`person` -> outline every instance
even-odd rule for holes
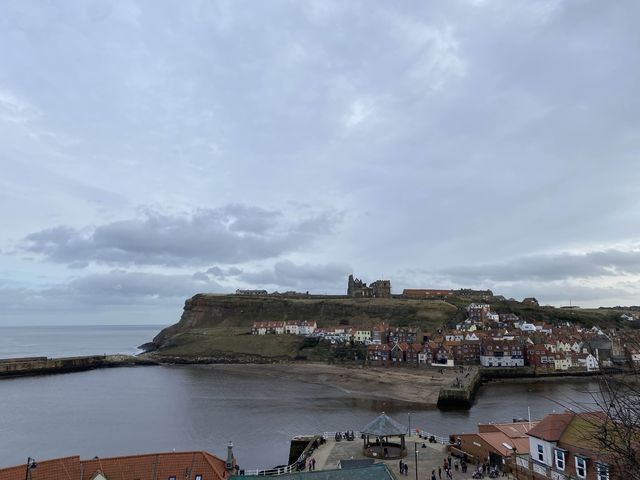
[[[384,457],[387,458],[388,458],[388,448],[386,447],[384,447],[383,452]]]
[[[432,470],[431,480],[438,480],[436,479],[435,470]]]
[[[401,476],[403,473],[404,464],[402,460],[402,458],[399,462],[399,469]]]
[[[316,461],[315,458],[312,458],[311,461],[311,468],[314,472],[315,470]]]
[[[441,467],[438,467],[438,476],[439,480],[441,480],[442,476],[441,475]]]

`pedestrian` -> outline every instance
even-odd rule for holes
[[[437,480],[435,473],[435,470],[432,470],[431,480]]]
[[[439,480],[443,479],[442,478],[441,473],[441,467],[438,467],[438,476]]]
[[[450,480],[452,480],[453,477],[452,476],[451,470],[449,468],[447,471],[447,478]]]
[[[399,469],[401,475],[403,472],[403,463],[402,459],[400,459],[399,464]]]
[[[312,470],[315,471],[316,463],[316,462],[315,458],[312,458]]]

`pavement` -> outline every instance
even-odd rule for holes
[[[425,480],[431,480],[431,473],[433,469],[438,479],[438,467],[442,467],[443,461],[447,456],[445,445],[429,443],[418,437],[406,437],[407,455],[403,460],[409,467],[408,476],[400,475],[399,460],[376,460],[376,464],[382,462],[387,464],[391,472],[399,479],[403,478]],[[324,444],[319,446],[313,453],[311,457],[316,459],[316,470],[327,470],[336,469],[340,460],[357,459],[367,459],[362,452],[363,446],[362,440],[358,438],[352,442],[344,440],[337,442],[331,438]],[[465,474],[454,469],[452,473],[454,480],[471,480],[473,471],[470,467]],[[442,469],[442,479],[446,480],[446,475]],[[499,477],[514,479],[511,477]],[[417,457],[417,469],[416,466],[416,455]]]

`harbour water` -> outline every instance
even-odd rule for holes
[[[286,463],[290,440],[293,435],[333,431],[357,430],[383,411],[399,421],[441,435],[472,431],[479,422],[511,421],[515,417],[526,417],[529,407],[533,419],[578,403],[588,403],[596,386],[592,381],[581,379],[548,383],[498,383],[481,387],[475,407],[468,411],[441,412],[435,409],[417,411],[405,404],[355,398],[345,391],[320,385],[283,379],[276,382],[258,375],[226,371],[223,367],[213,365],[191,366],[187,365],[107,369],[49,376],[16,378],[0,380],[0,467],[22,463],[29,457],[44,459],[77,454],[84,458],[101,457],[173,450],[206,450],[221,456],[225,454],[227,441],[233,441],[239,464],[244,468],[264,468]],[[98,353],[120,350],[121,346],[104,344]],[[142,341],[137,339],[129,347],[134,349]],[[81,353],[75,350],[62,355]]]

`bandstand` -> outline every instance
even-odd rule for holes
[[[364,441],[363,454],[369,457],[385,459],[395,459],[404,458],[406,454],[405,437],[408,432],[408,428],[389,417],[384,412],[379,416],[360,430]]]

